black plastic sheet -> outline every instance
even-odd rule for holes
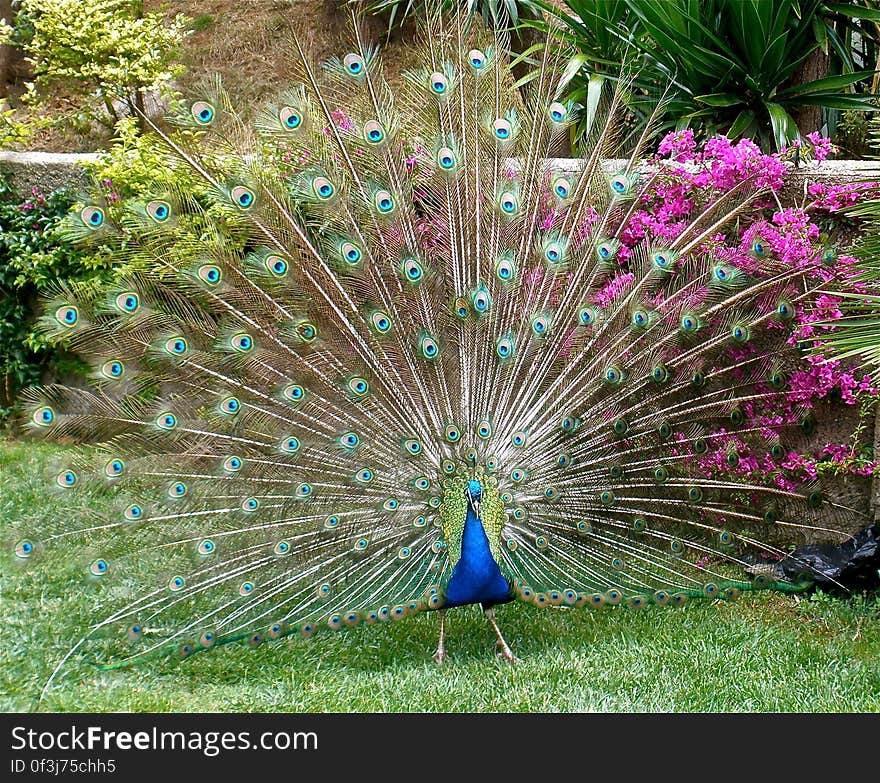
[[[808,545],[796,549],[776,565],[776,570],[782,577],[791,581],[807,578],[825,591],[871,591],[880,589],[880,523],[876,523],[860,532],[841,545]]]

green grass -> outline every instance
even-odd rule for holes
[[[40,703],[36,701],[45,680],[91,618],[90,585],[85,581],[72,583],[62,568],[35,567],[10,555],[23,530],[33,537],[42,519],[70,512],[60,494],[46,492],[44,476],[53,454],[51,447],[0,441],[0,521],[3,544],[0,620],[0,709],[8,711],[245,711],[249,712],[492,711],[880,712],[880,601],[858,597],[842,600],[819,594],[812,597],[754,594],[734,602],[692,603],[680,609],[538,609],[518,603],[498,608],[499,623],[521,662],[513,667],[499,662],[493,654],[493,633],[475,607],[449,611],[447,645],[453,659],[440,669],[429,658],[436,645],[437,617],[427,613],[408,620],[298,640],[269,643],[255,650],[233,644],[180,662],[153,659],[134,668],[103,672],[73,659]]]

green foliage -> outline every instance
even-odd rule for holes
[[[100,184],[105,197],[109,199],[112,212],[114,205],[126,199],[158,195],[166,192],[197,188],[197,184],[188,169],[174,164],[176,160],[169,160],[162,145],[158,144],[155,136],[142,134],[135,118],[130,117],[120,120],[115,129],[115,139],[109,150],[96,160],[84,164],[84,168],[95,182]]]
[[[874,110],[870,94],[864,91],[873,73],[873,62],[866,62],[876,37],[852,36],[852,28],[862,29],[862,23],[880,21],[880,11],[852,3],[826,3],[821,0],[666,0],[567,0],[573,14],[537,1],[563,24],[563,39],[575,48],[584,65],[571,84],[577,98],[586,103],[607,80],[619,78],[622,60],[629,59],[634,75],[631,105],[637,115],[645,116],[656,98],[663,94],[665,100],[664,129],[696,127],[711,135],[720,132],[734,138],[742,136],[758,140],[765,149],[786,147],[800,135],[792,114],[800,106],[821,106],[828,118],[841,110]],[[830,75],[800,84],[794,82],[799,67],[819,50],[832,56]]]
[[[179,14],[167,22],[160,13],[144,13],[142,0],[22,0],[17,20],[17,38],[34,70],[37,85],[45,89],[73,86],[81,95],[95,94],[99,103],[91,108],[92,116],[111,126],[120,117],[120,106],[127,106],[129,112],[143,108],[142,90],[163,91],[183,69],[174,61],[189,20]]]
[[[23,388],[39,381],[42,371],[51,365],[56,372],[65,373],[78,370],[80,366],[76,359],[41,336],[34,328],[40,294],[55,289],[60,282],[103,280],[109,277],[114,261],[108,249],[83,251],[58,240],[53,231],[74,203],[73,195],[66,191],[58,191],[45,196],[36,190],[23,202],[0,180],[0,370],[3,380],[0,390],[0,423],[13,413],[16,395]]]

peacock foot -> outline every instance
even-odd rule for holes
[[[433,653],[432,659],[436,662],[438,666],[449,660],[449,655],[445,651],[445,649],[440,645],[434,654]]]
[[[520,659],[515,656],[510,648],[503,639],[496,640],[496,655],[501,659],[512,664],[519,663]]]

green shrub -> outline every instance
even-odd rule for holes
[[[74,89],[79,96],[95,95],[97,102],[86,107],[92,117],[111,127],[125,111],[143,110],[143,89],[162,91],[183,71],[175,59],[189,20],[178,14],[167,22],[161,13],[144,13],[142,0],[22,0],[16,23],[16,38],[33,67],[37,86],[47,90],[59,87]]]
[[[58,240],[53,231],[74,203],[73,194],[63,190],[44,195],[35,189],[25,201],[16,196],[4,182],[0,181],[0,370],[3,380],[0,390],[0,422],[6,420],[14,410],[16,396],[21,389],[38,381],[47,367],[61,374],[80,371],[81,366],[73,356],[44,338],[34,328],[41,293],[54,290],[59,284],[76,281],[105,280],[111,278],[114,261],[109,249],[101,248],[82,251]]]

